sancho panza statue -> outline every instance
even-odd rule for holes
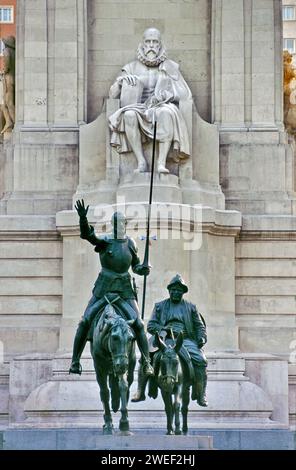
[[[188,132],[185,121],[179,109],[180,100],[188,100],[192,97],[191,92],[180,72],[178,64],[167,58],[165,49],[162,44],[160,32],[154,28],[149,28],[144,32],[143,39],[137,50],[137,60],[126,65],[122,68],[122,72],[110,89],[110,98],[120,98],[120,104],[121,108],[110,116],[109,121],[111,132],[111,145],[115,147],[119,153],[133,151],[137,159],[138,166],[136,172],[147,172],[147,164],[144,154],[142,144],[153,138],[154,126],[154,117],[157,121],[157,133],[156,137],[159,144],[158,173],[168,173],[166,166],[166,159],[171,146],[173,143],[174,160],[178,162],[189,157],[189,143]]]

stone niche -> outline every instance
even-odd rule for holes
[[[151,26],[158,28],[161,32],[170,58],[180,64],[180,69],[190,88],[197,105],[200,116],[207,121],[211,121],[211,1],[205,0],[189,0],[185,2],[181,0],[174,1],[164,0],[157,2],[152,2],[148,0],[132,0],[127,3],[114,0],[103,2],[99,0],[87,1],[88,14],[88,122],[94,121],[102,109],[111,85],[123,66],[135,59],[135,51],[145,29]]]
[[[191,90],[193,99],[180,104],[180,110],[186,122],[190,141],[191,157],[189,162],[181,166],[168,165],[171,175],[156,175],[155,184],[155,193],[160,201],[190,204],[202,204],[224,210],[224,197],[219,184],[219,136],[218,127],[211,123],[211,29],[212,3],[206,0],[183,2],[164,1],[160,3],[142,2],[135,1],[127,4],[110,1],[106,3],[95,0],[88,3],[88,82],[87,86],[88,106],[88,124],[80,126],[79,173],[79,184],[74,198],[83,197],[89,204],[114,203],[118,197],[123,197],[129,202],[137,201],[140,193],[144,200],[148,198],[149,174],[134,176],[135,158],[132,152],[121,157],[110,147],[109,140],[108,117],[119,108],[119,101],[108,98],[110,86],[118,75],[123,65],[135,60],[137,48],[145,29],[152,26],[159,29],[169,58],[178,63],[182,74]],[[148,145],[144,149],[148,164],[151,158],[152,146]]]

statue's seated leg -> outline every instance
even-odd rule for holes
[[[86,343],[87,341],[88,333],[91,323],[95,316],[102,307],[106,302],[104,299],[99,299],[93,295],[90,300],[84,313],[83,317],[78,326],[74,340],[73,348],[72,361],[69,371],[69,373],[78,374],[80,375],[82,371],[82,368],[80,364],[80,359]]]
[[[84,348],[87,340],[87,336],[89,328],[89,323],[84,319],[82,319],[78,326],[74,340],[72,360],[70,368],[69,373],[77,374],[81,375],[82,369],[80,362],[80,358]]]
[[[197,395],[197,404],[203,407],[207,407],[208,405],[206,394],[207,378],[207,371],[206,367],[200,366],[195,366],[195,373],[196,383],[195,383]]]
[[[129,110],[124,112],[124,120],[126,136],[131,147],[137,159],[138,166],[135,172],[145,172],[147,169],[147,163],[144,156],[142,145],[141,132],[138,121],[137,117],[136,112],[132,110]]]
[[[138,374],[138,384],[137,391],[130,401],[134,402],[138,402],[143,401],[146,399],[145,392],[147,384],[149,377],[148,375],[144,374],[142,362],[140,359]]]
[[[157,138],[159,141],[159,149],[158,164],[157,169],[158,173],[169,173],[169,171],[166,167],[166,162],[169,151],[172,143],[173,137],[173,124],[171,114],[169,109],[160,107],[156,109],[157,129]]]
[[[144,325],[140,318],[138,318],[135,323],[134,325],[134,329],[138,346],[140,350],[141,356],[141,362],[142,366],[141,367],[145,376],[151,376],[155,373],[154,372],[153,368],[150,362],[149,349],[148,341],[144,330]]]

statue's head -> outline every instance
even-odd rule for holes
[[[161,35],[159,30],[155,28],[149,28],[147,29],[146,29],[143,35],[143,41],[142,43],[143,51],[146,57],[150,60],[152,60],[156,58],[159,54],[161,47]]]
[[[160,31],[156,28],[150,27],[144,31],[143,39],[139,46],[138,51],[138,57],[141,61],[147,65],[152,66],[158,65],[161,62],[166,59],[165,51],[162,43]]]
[[[177,303],[181,302],[183,295],[188,292],[188,288],[182,277],[178,274],[174,276],[170,283],[168,284],[167,288],[169,292],[170,298],[170,299],[173,303]]]
[[[288,50],[284,50],[283,53],[283,60],[284,64],[290,64],[292,63],[293,57],[291,53],[290,54]]]
[[[127,221],[125,215],[117,210],[112,216],[111,221],[113,232],[113,234],[115,239],[120,239],[125,237]]]

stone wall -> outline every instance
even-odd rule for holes
[[[210,60],[211,40],[211,2],[207,0],[176,0],[172,1],[168,0],[126,0],[118,2],[118,0],[88,0],[88,122],[94,120],[101,111],[104,99],[108,96],[110,86],[119,73],[123,65],[135,59],[135,53],[142,36],[143,31],[148,27],[153,26],[160,29],[170,58],[180,64],[181,71],[190,87],[195,98],[199,113],[206,121],[211,119],[211,64]]]
[[[56,232],[53,228],[53,221],[48,221],[38,217],[37,226],[31,222],[22,218],[6,217],[2,215],[0,237],[0,340],[3,344],[4,355],[5,359],[18,355],[37,352],[55,352],[58,346],[60,319],[62,312],[62,244]]]
[[[239,330],[239,345],[241,351],[274,354],[288,358],[291,352],[291,342],[295,340],[296,310],[295,288],[296,262],[295,256],[296,248],[296,241],[285,237],[274,239],[270,236],[263,239],[243,236],[236,244],[236,317]]]

